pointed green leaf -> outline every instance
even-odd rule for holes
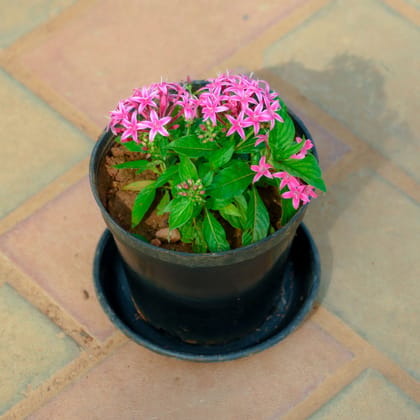
[[[281,222],[281,226],[285,226],[288,222],[296,213],[298,209],[294,209],[292,202],[292,199],[289,199],[281,198],[281,209],[282,207],[281,219],[280,224]]]
[[[325,192],[326,188],[325,184],[322,178],[322,173],[317,161],[314,156],[309,152],[304,159],[286,159],[279,162],[275,162],[274,165],[277,169],[283,170],[296,177],[300,178],[310,185],[311,185]]]
[[[156,211],[159,216],[163,215],[165,211],[164,211],[170,200],[170,196],[168,191],[165,191],[165,192],[156,208]]]
[[[145,188],[153,184],[154,182],[154,180],[138,180],[140,181],[135,181],[131,183],[124,186],[123,189],[123,190],[134,191],[141,191]]]
[[[137,144],[135,141],[123,142],[121,140],[121,136],[114,137],[116,142],[123,145],[128,151],[133,152],[139,152],[144,153],[144,151],[141,144]]]
[[[210,211],[206,210],[203,225],[203,234],[204,238],[207,243],[208,247],[211,252],[220,252],[229,250],[230,248],[229,244],[226,238],[226,233],[223,227],[211,213]]]
[[[141,221],[146,213],[149,209],[154,200],[156,192],[155,185],[144,188],[138,195],[135,200],[132,211],[132,227],[137,226]]]
[[[162,175],[160,175],[156,182],[156,186],[157,188],[161,187],[174,178],[178,173],[178,165],[177,165],[169,167]]]
[[[191,243],[194,241],[195,233],[195,229],[193,223],[190,221],[191,222],[187,223],[180,227],[179,232],[180,230],[181,238],[182,242],[187,243]]]
[[[185,197],[177,197],[169,203],[165,210],[169,212],[169,226],[171,230],[178,228],[190,221],[193,215],[194,208],[194,204],[189,198]]]
[[[250,192],[250,198],[247,211],[246,229],[243,234],[242,241],[243,246],[253,243],[265,238],[267,235],[270,224],[269,215],[267,210],[258,192],[256,187],[253,187]]]
[[[207,157],[212,167],[212,168],[216,169],[223,166],[224,165],[229,162],[235,150],[235,145],[234,141],[231,141],[225,145],[220,149],[212,153]]]
[[[241,154],[245,154],[255,152],[256,148],[255,143],[256,141],[254,137],[252,137],[243,142],[244,143],[241,142],[236,146],[235,153]]]
[[[197,170],[193,162],[186,156],[181,156],[180,159],[179,171],[179,175],[181,180],[185,181],[189,179],[195,180],[199,177],[198,176]]]
[[[244,227],[243,223],[244,221],[242,217],[241,211],[232,203],[229,204],[229,205],[219,210],[220,215],[232,226],[235,228],[240,229],[242,230]]]
[[[219,172],[215,177],[213,182],[209,187],[207,191],[214,199],[227,199],[232,198],[243,193],[247,187],[251,184],[254,174],[247,163],[242,161],[233,161],[230,165]]]
[[[127,168],[144,170],[148,168],[147,167],[151,166],[151,162],[148,161],[143,159],[144,160],[138,160],[126,162],[112,166],[117,169],[127,169]]]
[[[198,167],[198,171],[199,177],[202,181],[204,186],[206,187],[210,185],[213,181],[214,176],[214,172],[211,168],[211,165],[206,162],[201,164]]]
[[[268,142],[274,158],[276,160],[280,160],[288,158],[293,154],[289,152],[291,146],[294,146],[298,143],[295,143],[295,127],[293,121],[288,114],[284,118],[284,123],[277,121],[272,131],[270,132]]]
[[[181,154],[183,154],[191,158],[197,158],[205,156],[209,153],[214,151],[218,149],[218,146],[214,142],[210,142],[204,143],[195,135],[190,135],[188,136],[182,137],[174,141],[169,144],[168,149],[173,150]]]

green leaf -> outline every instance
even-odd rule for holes
[[[211,211],[206,210],[203,225],[203,234],[204,238],[207,243],[208,247],[211,252],[220,252],[229,250],[230,248],[229,244],[226,238],[226,233],[223,227],[217,220],[210,212]]]
[[[281,222],[281,226],[285,226],[291,218],[295,215],[298,210],[299,209],[294,209],[292,202],[292,199],[289,199],[281,198],[281,206],[282,210],[280,224]]]
[[[156,194],[156,190],[154,185],[145,188],[138,194],[133,205],[131,222],[133,228],[139,224],[150,207],[154,200]]]
[[[124,190],[135,191],[141,191],[145,188],[151,185],[156,181],[153,180],[138,180],[140,181],[135,181],[131,183],[124,186],[123,189]]]
[[[150,162],[146,160],[136,160],[134,161],[130,161],[115,165],[113,167],[117,169],[125,169],[129,168],[134,169],[139,169],[143,170],[147,169],[147,167],[151,165],[151,162]]]
[[[189,198],[185,197],[177,197],[169,203],[166,207],[165,211],[170,213],[169,218],[169,226],[171,230],[178,228],[182,226],[188,222],[192,218],[194,209],[194,204]]]
[[[209,197],[206,202],[206,208],[213,210],[219,210],[225,207],[232,202],[232,198],[222,199],[217,199],[213,197]]]
[[[317,161],[314,156],[309,152],[304,159],[286,159],[279,162],[274,162],[274,166],[278,169],[283,170],[296,177],[299,177],[307,183],[322,191],[326,192],[326,187],[324,182],[322,178],[322,173]]]
[[[272,131],[270,132],[268,142],[274,158],[276,160],[280,160],[289,158],[293,153],[290,153],[292,147],[296,146],[295,137],[295,127],[293,121],[288,114],[284,116],[284,123],[277,121]]]
[[[135,152],[139,152],[144,153],[144,151],[141,144],[137,144],[135,141],[123,142],[121,140],[121,135],[115,137],[115,141],[118,143],[123,145],[128,151]]]
[[[252,181],[254,174],[247,163],[242,161],[233,161],[230,165],[219,172],[215,177],[213,182],[210,186],[207,191],[214,199],[227,199],[232,198],[243,193]]]
[[[188,136],[182,137],[174,141],[169,144],[168,149],[174,150],[179,153],[187,156],[191,158],[198,158],[206,155],[218,149],[218,147],[215,143],[211,142],[204,143],[195,135],[190,135]]]
[[[194,241],[195,233],[195,229],[193,224],[191,220],[190,222],[180,227],[179,232],[180,230],[181,238],[182,242],[187,243],[191,243]]]
[[[232,203],[227,206],[219,210],[220,215],[232,226],[235,228],[243,230],[244,226],[243,225],[244,220],[243,220],[241,212],[241,211]]]
[[[178,174],[178,165],[175,165],[170,167],[161,175],[160,175],[156,182],[156,188],[159,188],[166,184],[169,181],[174,178],[174,176]]]
[[[196,220],[195,225],[194,235],[194,239],[192,244],[192,248],[194,253],[206,253],[208,248],[207,244],[204,238],[202,225],[203,226],[202,220]]]
[[[267,235],[270,224],[269,215],[264,203],[259,195],[256,187],[253,187],[250,192],[250,199],[247,211],[247,217],[245,225],[246,229],[243,233],[242,240],[243,246],[253,243],[265,238]]]
[[[181,156],[180,158],[179,173],[181,180],[186,181],[190,179],[195,180],[199,177],[198,176],[197,170],[193,162],[186,156]]]
[[[209,186],[213,181],[214,176],[214,172],[211,168],[211,166],[209,163],[205,162],[206,163],[199,164],[198,167],[198,171],[199,177],[202,181],[204,186],[205,187]]]
[[[207,157],[213,169],[216,169],[223,166],[229,162],[235,150],[235,141],[231,141],[225,145],[220,149],[212,153]]]
[[[156,208],[156,211],[159,216],[163,215],[165,211],[164,211],[170,200],[170,196],[168,191],[165,191],[165,192]]]
[[[239,143],[237,147],[236,148],[235,153],[244,154],[255,152],[256,148],[255,143],[256,141],[254,137],[251,137],[244,142]],[[258,150],[258,145],[257,148]]]
[[[159,134],[158,134],[155,139],[153,143],[153,146],[157,149],[155,149],[160,156],[164,159],[166,158],[167,154],[167,150],[169,143],[169,142],[168,138]]]

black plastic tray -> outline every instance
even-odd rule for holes
[[[102,236],[97,247],[94,264],[94,281],[98,298],[105,312],[112,322],[126,335],[139,344],[158,353],[181,359],[208,362],[232,360],[259,352],[272,346],[282,340],[299,326],[310,311],[314,303],[320,283],[320,266],[319,257],[316,246],[307,228],[301,224],[293,241],[291,252],[284,275],[283,287],[275,308],[272,313],[261,326],[251,333],[240,339],[224,345],[199,345],[186,343],[160,330],[155,329],[140,318],[131,300],[122,260],[110,233],[107,229]]]

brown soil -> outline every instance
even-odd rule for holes
[[[161,230],[168,228],[168,214],[160,216],[156,213],[155,208],[161,198],[158,194],[154,202],[142,221],[137,227],[131,229],[131,210],[138,192],[122,190],[124,186],[138,180],[154,180],[156,176],[153,172],[148,170],[136,175],[136,169],[116,169],[112,166],[122,163],[146,158],[143,153],[128,152],[121,144],[115,144],[105,158],[105,163],[100,170],[99,179],[99,192],[103,203],[114,220],[122,227],[129,232],[143,236],[152,244],[163,248],[183,252],[192,252],[192,245],[183,243],[175,238],[176,242],[168,242],[168,238],[163,239]],[[264,188],[258,190],[269,212],[271,225],[278,229],[281,212],[280,199],[277,189],[273,188]],[[231,226],[223,218],[217,217],[227,231],[227,238],[232,248],[237,248],[241,246],[241,232]]]

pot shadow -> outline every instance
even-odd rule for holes
[[[279,91],[280,95],[296,114],[305,122],[305,109],[301,111],[293,106],[293,100],[288,101],[288,97],[281,94],[281,78],[287,84],[296,86],[300,93],[347,128],[360,139],[364,141],[380,153],[385,149],[389,152],[399,145],[389,144],[392,136],[407,139],[415,139],[413,133],[398,111],[390,106],[385,89],[384,71],[375,62],[354,55],[342,54],[333,58],[323,70],[314,70],[297,61],[293,61],[277,66],[264,68],[254,71],[256,77],[266,79],[274,89]],[[321,283],[317,301],[323,303],[332,280],[333,262],[333,251],[329,235],[329,231],[341,214],[357,197],[357,193],[366,187],[367,183],[360,186],[355,194],[340,194],[340,200],[334,200],[334,209],[328,209],[328,220],[325,222],[323,199],[322,195],[307,211],[311,214],[312,226],[317,219],[327,228],[316,230],[315,240],[317,244],[322,244],[319,248],[321,260]],[[327,165],[326,173],[328,173],[328,165],[333,166],[340,165],[340,160],[350,148],[343,142],[345,150],[337,153],[338,148],[334,153],[339,156],[332,156],[328,151],[337,140],[314,138],[317,146],[321,167]],[[366,175],[369,179],[381,163],[370,160]],[[335,184],[326,187],[331,191]],[[325,158],[334,162],[325,162]],[[328,132],[327,128],[321,128]]]

